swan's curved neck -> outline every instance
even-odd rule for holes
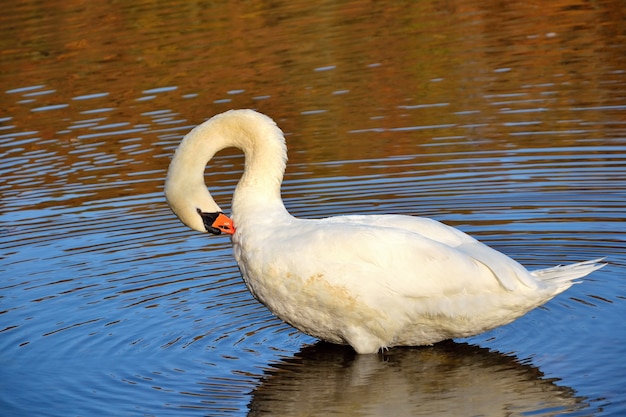
[[[287,160],[287,151],[283,134],[274,121],[268,117],[252,110],[232,110],[213,117],[195,128],[188,133],[180,144],[170,164],[165,183],[165,194],[168,204],[181,221],[192,229],[207,232],[202,213],[215,213],[221,210],[207,189],[204,179],[204,170],[215,154],[224,148],[235,147],[243,151],[246,159],[244,171],[233,196],[232,209],[233,220],[240,225],[256,224],[278,220],[282,216],[289,216],[280,196],[280,189]]]
[[[196,230],[204,230],[204,226],[199,221],[198,210],[202,212],[212,212],[221,211],[208,191],[204,179],[204,171],[206,166],[216,153],[225,148],[234,147],[241,149],[245,155],[245,169],[234,193],[232,203],[233,221],[262,217],[267,213],[274,216],[286,213],[280,194],[280,190],[287,159],[285,142],[282,132],[270,118],[251,110],[233,110],[213,117],[188,133],[179,146],[170,165],[165,190],[168,202],[174,211],[185,224]]]

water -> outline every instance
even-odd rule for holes
[[[626,78],[626,36],[621,1],[531,4],[407,2],[384,5],[366,2],[208,4],[168,1],[62,3],[28,0],[6,5],[0,20],[0,193],[0,414],[53,416],[88,415],[430,415],[531,415],[616,416],[626,414],[625,316]],[[381,357],[358,357],[348,348],[322,344],[278,321],[246,291],[231,255],[229,239],[193,233],[182,226],[165,205],[161,189],[170,156],[185,132],[203,120],[229,108],[255,108],[273,117],[287,134],[290,159],[283,189],[284,202],[294,215],[311,218],[350,213],[402,213],[433,217],[468,232],[533,269],[607,255],[610,264],[564,294],[508,326],[471,338],[419,349],[393,349]],[[244,159],[234,151],[226,151],[207,169],[207,183],[226,211]]]

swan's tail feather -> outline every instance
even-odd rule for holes
[[[532,271],[531,274],[541,280],[548,283],[566,285],[568,288],[577,279],[585,276],[594,271],[604,267],[607,263],[599,263],[606,258],[599,258],[592,260],[586,261],[568,265],[563,265]]]

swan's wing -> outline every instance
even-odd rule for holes
[[[413,235],[409,240],[407,248],[414,256],[421,252],[429,254],[429,258],[433,258],[433,251],[441,254],[440,258],[453,257],[456,262],[467,261],[478,262],[490,270],[493,276],[506,290],[511,291],[517,289],[521,283],[527,287],[536,288],[538,283],[523,266],[509,257],[491,248],[459,230],[431,219],[401,215],[374,215],[372,216],[350,216],[338,217],[326,219],[331,223],[360,224],[366,226],[374,226],[392,229],[396,231],[409,232]]]
[[[375,219],[367,223],[350,216],[345,220],[335,218],[319,221],[305,221],[296,227],[288,228],[290,234],[273,236],[271,240],[265,240],[269,256],[275,259],[265,264],[283,270],[285,274],[297,274],[302,280],[311,277],[322,277],[332,285],[359,289],[362,294],[373,295],[382,290],[407,297],[445,297],[460,294],[499,292],[519,287],[519,278],[509,263],[517,264],[509,258],[483,245],[461,232],[433,221],[425,221],[422,225],[402,228],[394,227],[398,220],[403,223],[405,219],[395,219],[385,224],[385,220]],[[434,234],[443,235],[442,242],[426,236]],[[268,270],[267,274],[275,273]]]

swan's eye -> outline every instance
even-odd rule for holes
[[[204,225],[207,231],[208,232],[217,235],[224,233],[229,234],[235,234],[235,229],[232,220],[221,212],[206,213],[201,211],[200,209],[197,209],[198,214],[202,217]]]

